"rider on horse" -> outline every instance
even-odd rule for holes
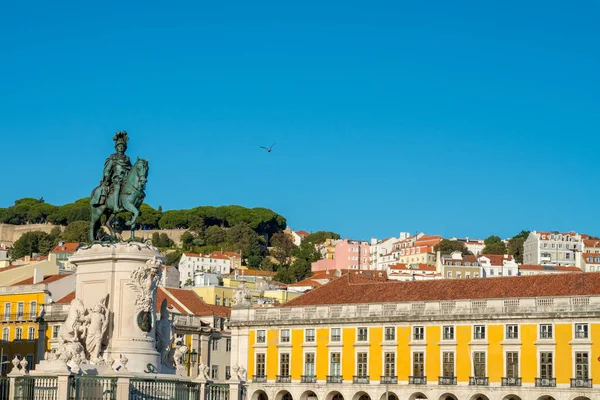
[[[108,196],[112,196],[115,205],[118,209],[118,211],[122,211],[122,206],[119,202],[119,197],[123,181],[132,167],[129,157],[124,153],[127,149],[127,142],[129,139],[126,131],[117,132],[114,137],[116,153],[109,156],[106,160],[104,167],[102,180],[92,195],[91,202],[92,206],[104,205],[108,201]]]

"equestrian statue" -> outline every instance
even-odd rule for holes
[[[98,187],[94,189],[91,195],[91,217],[89,237],[91,243],[98,242],[106,239],[103,225],[107,227],[110,233],[109,240],[116,240],[113,224],[114,219],[117,214],[124,211],[132,212],[131,219],[124,223],[132,230],[132,239],[136,221],[140,213],[140,208],[145,197],[145,189],[148,172],[148,160],[138,158],[132,166],[129,156],[125,154],[129,138],[126,131],[116,132],[114,139],[116,153],[109,156],[106,160],[101,181]],[[103,224],[102,220],[103,216],[107,217]]]

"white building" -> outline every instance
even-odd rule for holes
[[[503,254],[505,255],[486,254],[484,255],[479,255],[477,258],[482,270],[483,277],[515,276],[517,276],[519,272],[519,267],[512,255]]]
[[[383,264],[383,256],[392,252],[392,248],[394,243],[401,239],[395,237],[392,237],[380,240],[375,238],[371,238],[370,256],[369,263],[369,270],[384,270],[386,269]],[[401,232],[400,234],[400,238],[405,238],[409,236],[409,233]]]
[[[524,249],[523,264],[534,264],[564,266],[571,266],[575,264],[575,253],[583,249],[583,239],[589,238],[589,235],[581,235],[572,231],[567,233],[553,232],[540,232],[532,231],[524,243]]]
[[[233,269],[239,268],[241,258],[239,254],[228,252],[214,252],[207,255],[192,253],[184,253],[179,263],[180,281],[181,287],[190,282],[194,283],[196,280],[195,275],[204,272],[209,272],[220,275],[226,275],[231,273]]]

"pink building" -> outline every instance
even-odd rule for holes
[[[369,270],[370,254],[370,245],[368,241],[363,241],[344,239],[338,242],[335,247],[335,255],[333,260],[323,259],[312,264],[311,269],[313,271],[334,270]]]

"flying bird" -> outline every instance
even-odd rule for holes
[[[268,151],[267,152],[271,153],[273,146],[276,144],[274,143],[269,147],[261,146],[259,147]]]

